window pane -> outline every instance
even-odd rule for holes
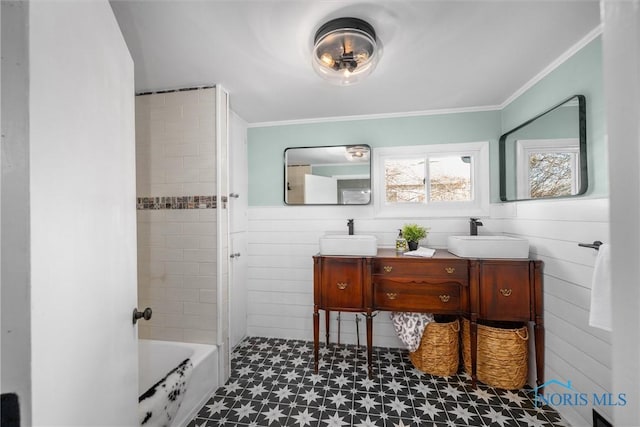
[[[575,154],[571,153],[532,153],[529,157],[529,172],[530,198],[556,197],[561,196],[571,195],[576,182],[576,178],[573,170],[573,166],[575,162]]]
[[[421,203],[425,202],[425,163],[424,159],[388,159],[384,161],[385,175],[385,195],[387,203],[401,203],[406,202]]]
[[[447,156],[445,157],[431,157],[429,160],[429,169],[430,201],[468,201],[472,200],[471,183],[471,156]]]

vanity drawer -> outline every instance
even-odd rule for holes
[[[450,312],[459,312],[461,303],[460,292],[460,285],[454,283],[436,284],[424,282],[409,281],[403,282],[385,279],[373,281],[373,296],[375,309],[385,310],[435,312],[443,313]]]
[[[403,277],[407,276],[416,277],[428,277],[444,279],[459,279],[456,281],[461,281],[466,282],[468,278],[467,261],[458,259],[452,260],[412,259],[407,258],[401,259],[387,259],[383,258],[374,260],[373,265],[373,274],[388,277]]]

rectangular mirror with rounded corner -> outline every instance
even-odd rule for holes
[[[577,196],[585,193],[588,185],[586,139],[586,115],[585,96],[576,94],[502,135],[499,141],[500,199],[506,201],[558,198]]]
[[[371,202],[371,166],[370,159],[371,148],[367,145],[342,145],[340,146],[296,147],[285,149],[284,154],[284,202],[288,205],[365,205]]]

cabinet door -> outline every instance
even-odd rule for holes
[[[363,268],[361,259],[349,258],[324,258],[322,263],[321,272],[321,304],[323,308],[332,309],[344,309],[348,310],[363,309],[364,305],[363,300]]]
[[[529,277],[529,261],[525,262],[483,262],[481,269],[480,284],[480,317],[485,319],[496,320],[523,321],[530,319],[530,302],[531,289]]]

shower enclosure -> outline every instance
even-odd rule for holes
[[[218,345],[220,381],[224,382],[229,372],[229,307],[228,160],[229,95],[221,86],[213,86],[140,94],[136,95],[136,156],[138,255],[138,307],[152,307],[154,316],[148,321],[139,323],[139,338]]]

